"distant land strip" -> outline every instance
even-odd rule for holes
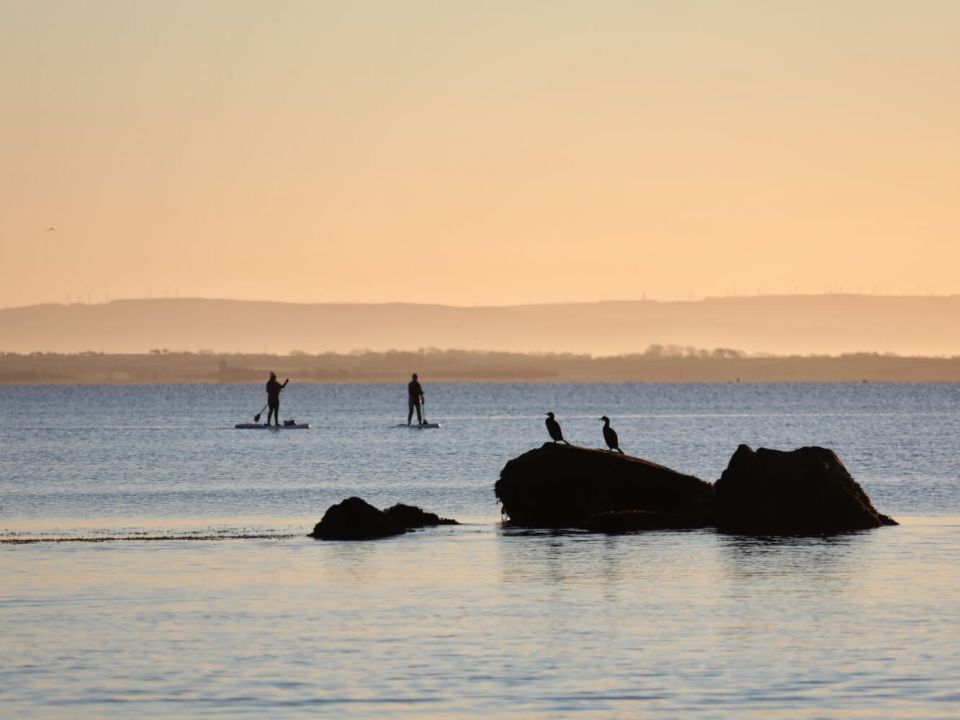
[[[138,385],[161,384],[232,384],[265,382],[269,370],[298,383],[405,383],[414,371],[426,382],[517,383],[638,382],[665,383],[706,382],[960,382],[960,357],[912,357],[873,353],[853,353],[834,356],[755,356],[728,349],[707,350],[652,346],[644,353],[605,357],[575,354],[534,354],[449,350],[402,351],[276,355],[173,352],[158,349],[147,354],[108,354],[92,352],[73,354],[41,353],[0,353],[0,385]]]
[[[145,353],[156,347],[178,352],[205,349],[213,353],[276,354],[299,350],[347,354],[354,350],[414,352],[425,347],[484,352],[527,353],[561,352],[605,357],[644,353],[652,345],[708,348],[725,347],[780,356],[868,352],[895,353],[904,356],[942,357],[960,354],[960,335],[955,331],[960,313],[960,295],[921,297],[837,295],[707,298],[699,301],[618,301],[496,307],[463,307],[416,304],[304,304],[190,298],[168,299],[116,300],[101,304],[39,305],[17,308],[0,308],[0,351],[76,353],[89,350],[110,353]]]

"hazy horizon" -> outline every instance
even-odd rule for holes
[[[293,350],[306,353],[403,350],[430,348],[524,353],[565,352],[604,356],[644,353],[651,345],[737,350],[750,354],[805,355],[874,352],[922,356],[951,356],[960,354],[960,338],[955,330],[960,311],[960,296],[919,296],[800,295],[703,299],[696,301],[635,301],[467,307],[435,304],[390,303],[376,304],[293,303],[189,298],[118,300],[100,304],[46,304],[0,310],[0,352],[72,352],[145,353],[154,349],[285,354]]]
[[[448,302],[416,302],[405,300],[385,300],[373,302],[359,302],[343,300],[315,301],[294,301],[263,297],[252,297],[248,298],[198,295],[188,296],[180,295],[109,297],[98,299],[93,297],[79,296],[61,300],[54,299],[22,305],[0,306],[0,310],[23,309],[38,306],[50,305],[67,307],[72,305],[93,306],[115,303],[164,300],[189,300],[298,305],[351,306],[406,305],[447,307],[464,309],[475,308],[504,308],[538,306],[640,303],[644,302],[668,304],[695,303],[714,300],[849,297],[905,299],[928,298],[939,298],[946,299],[957,297],[960,293],[887,293],[841,292],[825,293],[782,293],[727,295],[722,294],[675,298],[644,297],[640,298],[614,297],[573,301],[515,302],[464,303]]]

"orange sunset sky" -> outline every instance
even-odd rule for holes
[[[430,302],[469,305],[641,298],[680,299],[732,294],[852,292],[949,294],[960,290],[960,2],[860,0],[821,2],[651,0],[572,2],[427,2],[0,0],[0,308],[37,303],[168,295],[317,302]]]

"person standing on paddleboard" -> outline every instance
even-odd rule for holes
[[[414,373],[411,381],[408,385],[408,418],[407,425],[410,426],[414,410],[415,408],[419,425],[424,424],[422,406],[424,402],[424,392],[418,380],[418,375]]]
[[[289,382],[288,378],[282,384],[278,382],[275,372],[270,372],[270,378],[266,384],[267,399],[269,410],[266,424],[269,426],[271,415],[273,416],[275,425],[279,428],[279,414],[280,392]]]

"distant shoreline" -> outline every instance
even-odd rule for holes
[[[227,354],[297,353],[406,352],[455,348],[470,352],[537,353],[555,352],[597,356],[644,355],[654,346],[681,348],[734,348],[774,356],[833,356],[864,351],[933,358],[960,355],[960,339],[955,330],[960,313],[960,295],[943,297],[890,297],[842,295],[717,298],[685,302],[630,301],[499,307],[462,307],[408,304],[304,304],[200,299],[118,300],[103,304],[42,305],[0,310],[0,351],[78,353],[90,350],[111,353],[143,353],[160,349]]]
[[[689,350],[676,354],[665,354],[662,348],[644,353],[609,357],[569,354],[532,354],[468,351],[375,352],[313,355],[302,353],[288,355],[157,352],[146,354],[56,353],[0,354],[0,385],[142,385],[165,384],[237,384],[263,382],[271,370],[298,383],[390,384],[407,382],[411,372],[418,372],[426,382],[501,383],[589,383],[593,382],[712,383],[823,382],[960,383],[960,357],[908,357],[864,352],[834,356],[749,356],[727,350]]]

